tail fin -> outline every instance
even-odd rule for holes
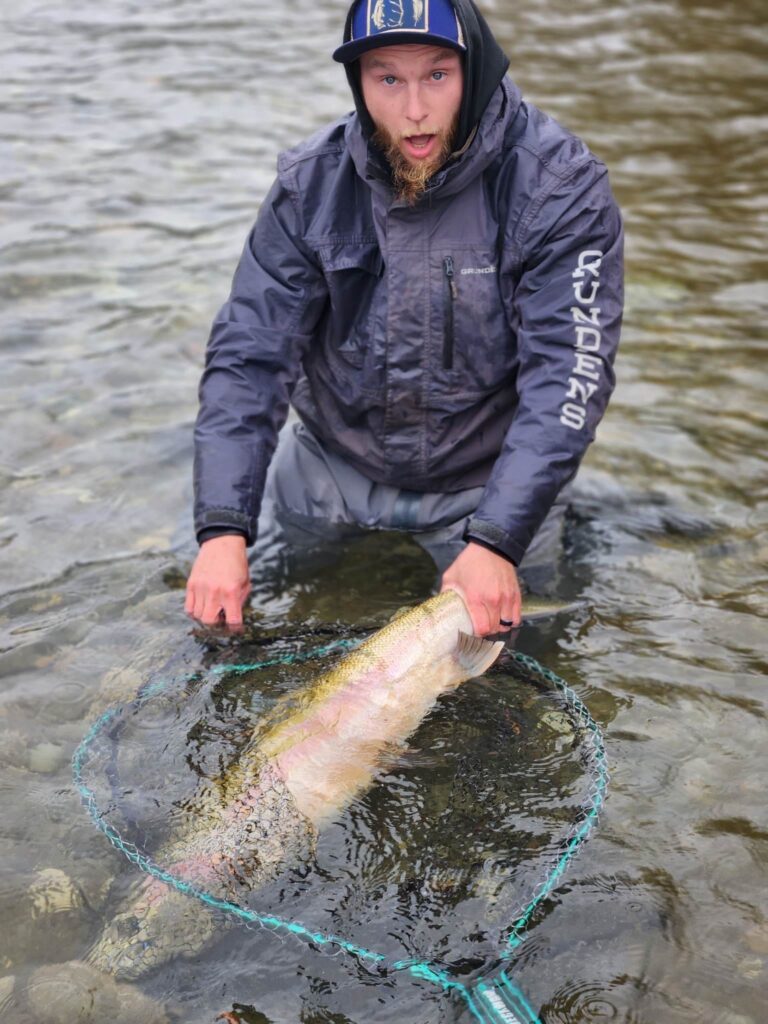
[[[459,631],[456,653],[456,658],[459,663],[467,672],[467,678],[471,678],[482,674],[495,662],[504,646],[502,641],[491,641]]]

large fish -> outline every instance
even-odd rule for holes
[[[484,672],[497,658],[504,644],[471,636],[472,622],[460,595],[447,591],[405,612],[308,685],[260,731],[224,780],[222,804],[193,820],[186,833],[167,845],[156,858],[170,873],[222,898],[234,900],[267,881],[290,857],[299,857],[316,831],[369,784],[381,764],[382,753],[414,732],[439,695]],[[176,956],[193,955],[200,951],[218,925],[205,905],[153,878],[144,878],[91,951],[88,963],[119,978],[135,979]]]

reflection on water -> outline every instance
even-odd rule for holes
[[[768,293],[761,265],[766,214],[759,140],[766,123],[762,4],[690,4],[680,0],[518,4],[485,3],[525,94],[584,137],[609,166],[628,227],[628,303],[617,393],[588,463],[571,526],[563,587],[587,601],[585,614],[522,631],[518,644],[572,682],[606,730],[614,785],[600,829],[532,930],[516,964],[517,977],[546,1021],[745,1024],[762,1020],[768,979],[768,908],[765,903],[766,834],[763,815],[767,582],[765,370],[760,337]],[[94,713],[131,694],[176,651],[193,662],[203,653],[187,633],[176,580],[192,556],[187,515],[191,420],[208,322],[225,294],[242,241],[272,176],[276,152],[351,106],[342,71],[328,59],[346,6],[338,0],[222,11],[206,0],[164,0],[156,5],[36,2],[3,12],[0,124],[0,412],[0,790],[4,812],[0,838],[0,1011],[4,1019],[30,1024],[49,981],[39,968],[82,955],[110,911],[109,884],[132,874],[84,817],[70,782],[69,758]],[[450,760],[432,753],[440,735],[462,748],[494,744],[488,728],[502,705],[523,722],[515,787],[504,795],[522,837],[525,814],[541,798],[555,815],[561,795],[548,791],[526,739],[533,728],[502,678],[469,687],[426,724],[423,744],[326,835],[311,874],[285,888],[284,900],[309,903],[319,919],[377,937],[395,920],[402,939],[486,955],[470,914],[461,849],[435,825],[447,797]],[[431,1021],[462,1019],[435,990],[384,982],[364,970],[256,932],[232,929],[195,965],[177,963],[147,982],[143,992],[193,1024],[238,1005],[244,1021]],[[406,542],[372,538],[324,573],[256,581],[256,628],[277,636],[332,622],[372,626],[431,588],[431,566]],[[494,931],[488,816],[480,816],[473,849],[491,880],[472,909],[479,930]],[[122,994],[104,993],[104,1019],[137,1021],[153,1011]],[[415,848],[400,841],[415,828],[424,834]],[[249,694],[232,694],[234,722]]]

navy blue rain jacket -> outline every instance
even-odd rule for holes
[[[317,438],[373,480],[411,490],[453,491],[484,484],[483,496],[466,533],[518,563],[562,487],[573,476],[603,414],[614,384],[613,364],[622,314],[622,225],[604,167],[579,140],[522,98],[512,81],[505,77],[493,94],[468,145],[435,175],[424,197],[412,208],[396,200],[358,112],[342,119],[278,158],[278,178],[263,204],[235,274],[231,295],[213,324],[200,391],[201,405],[195,433],[195,512],[197,532],[234,527],[254,541],[267,468],[290,403]]]

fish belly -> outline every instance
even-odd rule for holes
[[[339,690],[317,707],[312,717],[305,717],[291,742],[284,732],[281,752],[272,761],[301,812],[318,830],[367,786],[381,767],[382,755],[401,743],[416,730],[441,693],[456,687],[462,678],[452,658],[445,657],[410,671],[405,679],[360,679],[347,690]]]

